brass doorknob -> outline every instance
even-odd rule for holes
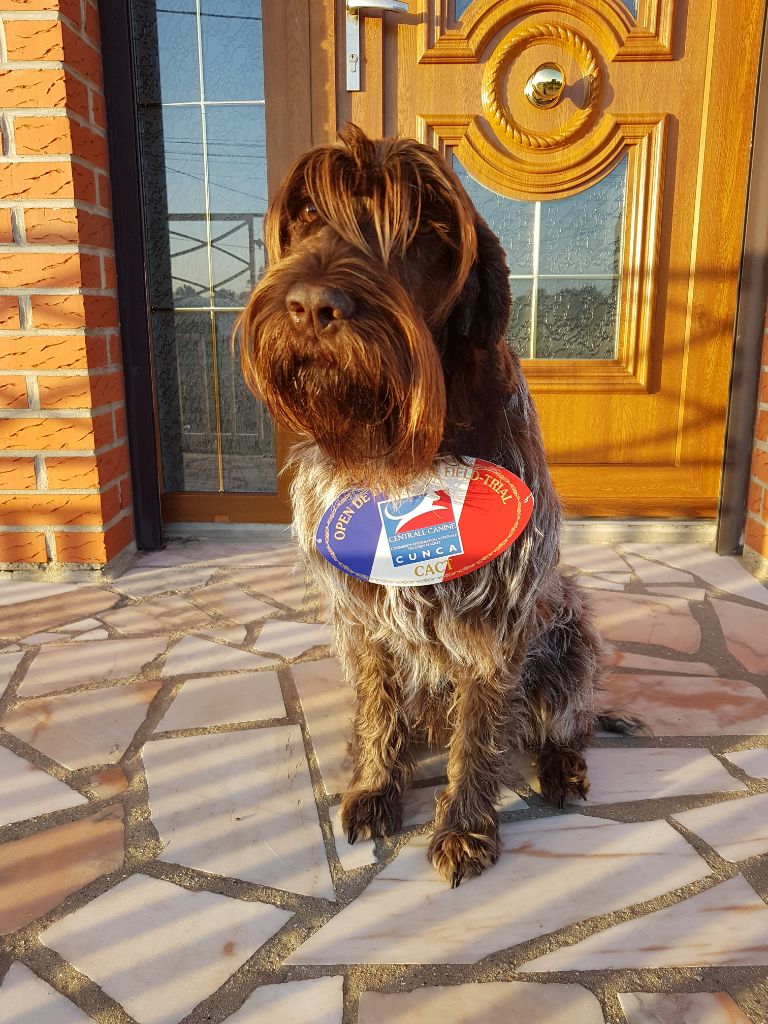
[[[547,63],[539,66],[528,79],[524,89],[525,95],[531,104],[539,108],[550,108],[557,104],[560,99],[566,84],[564,71],[560,66],[554,63]]]

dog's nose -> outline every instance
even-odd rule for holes
[[[297,284],[290,289],[286,297],[286,308],[297,327],[304,329],[314,328],[318,332],[324,330],[329,324],[350,318],[354,311],[354,303],[351,297],[342,290],[319,285]]]

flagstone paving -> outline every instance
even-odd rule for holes
[[[739,564],[695,544],[564,545],[563,566],[587,587],[601,627],[615,648],[601,701],[644,718],[650,732],[627,739],[598,734],[590,752],[591,798],[556,812],[542,804],[531,759],[511,757],[500,802],[502,854],[495,868],[451,891],[425,861],[437,793],[445,783],[445,752],[418,747],[414,787],[404,800],[404,830],[392,839],[348,843],[339,820],[339,800],[349,780],[352,691],[340,672],[319,597],[299,570],[289,541],[224,537],[171,542],[164,550],[141,555],[124,575],[76,584],[0,578],[0,870],[0,1024],[272,1024],[496,1024],[768,1024],[768,590]]]

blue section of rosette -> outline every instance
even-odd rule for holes
[[[374,495],[369,491],[348,490],[335,499],[323,515],[316,531],[316,544],[318,552],[334,566],[358,578],[369,579],[376,553],[382,528],[377,502],[385,499],[383,494]],[[346,507],[353,507],[353,500],[365,495],[370,499],[359,508],[355,508],[349,522],[345,527],[343,540],[335,536],[335,525]]]

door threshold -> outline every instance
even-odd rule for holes
[[[714,519],[699,520],[685,519],[609,519],[588,518],[565,520],[560,538],[565,543],[701,543],[713,547],[715,542],[717,523]]]
[[[658,519],[612,519],[587,518],[583,519],[568,519],[563,523],[562,537],[563,543],[655,543],[692,542],[714,545],[716,530],[716,520]],[[236,535],[266,541],[278,541],[289,542],[291,538],[291,525],[260,523],[209,523],[176,522],[164,524],[163,531],[166,539],[197,538],[221,538]]]
[[[280,542],[287,543],[291,541],[291,524],[251,523],[172,522],[163,524],[164,539],[221,538],[240,536],[267,542]]]

